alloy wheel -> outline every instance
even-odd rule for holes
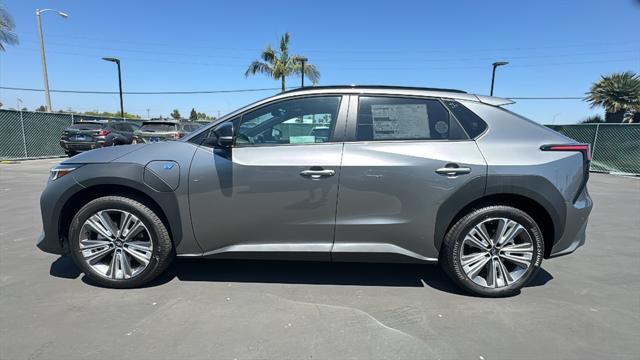
[[[106,278],[118,280],[131,278],[136,276],[146,269],[151,259],[153,250],[153,240],[149,231],[142,221],[130,212],[117,209],[108,209],[99,211],[88,218],[83,224],[80,231],[79,251],[82,259],[98,274]]]
[[[519,280],[532,265],[534,248],[532,239],[525,227],[516,221],[506,218],[489,218],[476,225],[466,234],[461,246],[459,259],[464,272],[468,278],[478,285],[489,288],[500,288],[508,286]]]

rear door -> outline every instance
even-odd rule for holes
[[[327,95],[281,100],[248,112],[233,120],[236,130],[235,144],[231,150],[216,149],[200,146],[193,159],[190,174],[190,203],[193,228],[198,241],[207,254],[242,252],[244,257],[257,252],[305,253],[328,260],[334,237],[336,206],[347,102],[338,95]],[[330,137],[314,136],[313,129],[320,126],[330,127]]]
[[[438,252],[434,240],[437,219],[444,203],[461,190],[468,191],[468,196],[483,194],[486,165],[474,141],[470,140],[458,123],[438,99],[410,97],[375,96],[355,96],[351,102],[346,142],[344,146],[336,222],[336,232],[332,255],[333,260],[360,260],[365,255],[382,255],[386,258],[391,254],[399,260],[437,260]]]

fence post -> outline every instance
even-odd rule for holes
[[[75,124],[74,123],[74,115],[75,114],[71,113],[71,125]]]
[[[22,135],[23,145],[24,157],[27,158],[28,156],[26,142],[25,128],[24,126],[23,113],[21,109],[20,111],[20,115],[21,125]]]
[[[595,159],[595,152],[599,129],[600,124],[596,124],[596,129],[593,141],[593,145],[591,151],[591,158],[594,159]],[[591,162],[589,166],[590,168],[591,166]]]

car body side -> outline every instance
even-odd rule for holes
[[[44,232],[37,245],[44,251],[59,254],[67,252],[65,244],[70,218],[84,201],[105,194],[127,194],[144,202],[158,212],[168,227],[178,256],[223,257],[236,251],[221,246],[218,250],[202,245],[202,239],[197,238],[192,219],[193,212],[207,212],[206,208],[195,209],[190,202],[190,187],[194,158],[203,151],[213,158],[215,150],[202,147],[189,141],[202,132],[262,105],[296,96],[341,95],[343,101],[333,135],[336,141],[343,144],[340,179],[339,199],[336,209],[335,236],[329,249],[322,247],[318,258],[350,261],[435,262],[446,231],[466,212],[484,202],[507,204],[526,209],[541,224],[546,240],[546,258],[571,252],[584,243],[586,223],[592,204],[586,189],[580,188],[584,172],[582,154],[575,152],[542,152],[539,147],[546,144],[574,142],[549,129],[511,113],[469,94],[452,94],[444,92],[368,90],[332,89],[281,95],[247,106],[194,133],[182,141],[158,144],[124,146],[85,153],[66,162],[86,164],[67,176],[49,183],[41,198]],[[349,129],[356,119],[358,96],[371,95],[414,96],[436,99],[454,99],[482,118],[488,125],[487,130],[474,139],[455,140],[395,141],[362,143],[355,140]],[[371,201],[389,201],[388,205],[410,208],[423,197],[438,205],[426,213],[398,216],[365,216],[368,206],[353,187],[380,180],[386,177],[390,180],[386,185],[390,192],[372,197]],[[415,165],[429,167],[417,176],[431,177],[430,187],[416,194],[416,188],[404,189],[402,184],[393,183],[393,172],[401,175]],[[472,168],[472,176],[453,179],[434,174],[430,165],[443,164],[458,157]],[[245,257],[272,257],[286,247],[250,247]],[[350,229],[359,227],[371,233],[374,240],[354,239]],[[411,233],[394,233],[394,222],[401,224],[411,223]],[[362,169],[351,170],[350,164],[361,166],[364,159],[373,171],[363,176]],[[425,184],[424,178],[406,177],[417,185]],[[174,164],[170,172],[159,170],[167,164]],[[238,216],[237,229],[243,231],[242,219]],[[298,254],[294,247],[288,258],[296,258]],[[210,235],[224,237],[224,232]],[[381,221],[376,225],[370,225],[371,221]]]

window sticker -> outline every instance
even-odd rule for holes
[[[429,122],[427,108],[426,104],[399,104],[395,105],[371,105],[371,111],[373,123],[373,140],[386,139],[400,139],[423,138],[430,138]]]

